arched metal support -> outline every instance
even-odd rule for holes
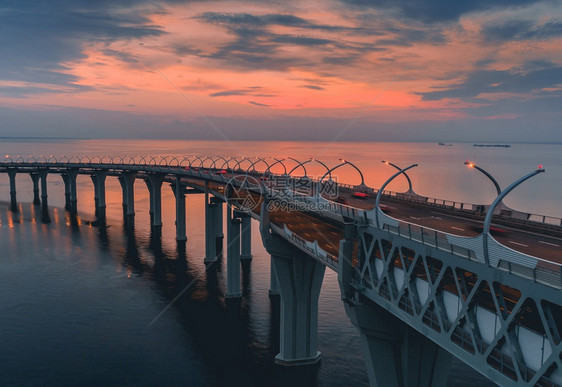
[[[243,181],[241,185],[241,187],[244,187],[244,184],[247,183],[248,177],[249,177],[249,173],[250,171],[254,172],[256,171],[254,167],[257,164],[261,162],[265,164],[267,168],[266,170],[270,169],[270,165],[266,162],[264,158],[256,158],[256,161],[255,161],[247,168],[245,172],[245,176]],[[261,183],[260,186],[262,185]]]
[[[400,170],[389,178],[381,187],[378,192],[376,197],[375,206],[375,213],[376,225],[379,229],[380,227],[379,216],[380,206],[380,202],[382,195],[383,192],[387,185],[395,178],[406,171],[414,167],[418,166],[418,164],[413,164],[401,170]]]
[[[362,187],[367,187],[365,184],[364,180],[364,176],[362,172],[356,165],[352,163],[347,160],[343,159],[338,159],[341,161],[345,164],[348,164],[354,168],[360,174],[361,182],[359,186]]]
[[[290,176],[292,173],[293,172],[300,167],[303,169],[304,173],[304,177],[308,177],[307,170],[305,166],[304,165],[313,161],[314,159],[311,158],[302,162],[292,157],[288,157],[288,159],[292,160],[298,164],[294,167],[287,173],[286,174]]]
[[[483,229],[483,242],[485,262],[490,265],[489,253],[488,248],[488,237],[490,232],[490,228],[493,214],[495,209],[504,198],[514,189],[521,184],[527,180],[540,173],[544,173],[545,169],[539,166],[540,168],[524,176],[511,184],[503,191],[499,194],[493,202],[488,209],[484,222]]]
[[[403,173],[403,174],[407,180],[408,184],[408,191],[405,193],[415,195],[417,196],[413,190],[411,179],[407,173]],[[400,167],[395,164],[385,160],[382,160],[382,163],[386,164],[400,171],[401,169]]]
[[[498,196],[499,195],[501,194],[501,189],[499,184],[495,178],[488,172],[482,168],[476,165],[472,162],[468,160],[467,160],[463,163],[466,165],[470,168],[473,168],[479,171],[485,175],[489,180],[491,180],[495,187]]]
[[[239,167],[244,161],[248,161],[251,165],[252,161],[248,157],[244,157],[240,160],[234,159],[236,162],[232,170],[232,173],[235,173]]]
[[[365,185],[363,173],[361,171],[357,166],[352,163],[348,161],[343,159],[338,159],[343,162],[330,169],[326,172],[318,182],[318,186],[316,190],[316,196],[320,196],[320,195],[322,191],[322,183],[325,177],[328,175],[332,178],[332,174],[331,173],[335,170],[343,166],[348,165],[352,166],[355,170],[356,169],[360,176],[361,180],[361,182],[358,187],[365,188],[370,188]]]

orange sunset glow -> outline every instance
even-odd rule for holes
[[[562,4],[548,1],[496,2],[462,1],[450,9],[437,7],[432,1],[376,2],[338,1],[301,3],[133,1],[126,4],[54,1],[46,5],[0,5],[3,56],[0,72],[0,101],[4,119],[0,127],[0,136],[217,139],[202,117],[208,117],[235,139],[291,139],[295,140],[328,139],[349,122],[360,116],[345,140],[458,140],[506,138],[523,141],[551,139],[562,142],[559,126],[562,85],[562,33]],[[285,121],[292,129],[284,133],[275,130],[272,121]],[[534,134],[527,131],[530,124],[535,126]]]

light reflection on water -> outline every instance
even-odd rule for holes
[[[93,384],[270,385],[299,384],[289,380],[295,377],[309,385],[367,385],[358,335],[345,316],[335,273],[327,270],[319,306],[319,345],[324,357],[318,369],[286,370],[274,366],[272,360],[278,349],[276,310],[268,298],[269,276],[269,257],[261,245],[257,224],[253,222],[253,261],[243,267],[243,300],[239,312],[224,303],[226,266],[220,261],[207,273],[203,262],[204,240],[203,199],[201,195],[187,195],[187,245],[180,249],[175,241],[173,193],[167,185],[162,188],[163,227],[161,240],[150,234],[147,189],[143,181],[135,182],[135,228],[125,229],[122,221],[121,188],[116,178],[108,177],[106,184],[108,228],[93,228],[93,189],[89,176],[78,176],[80,219],[74,220],[60,208],[65,203],[61,176],[51,175],[48,180],[52,224],[41,224],[38,208],[28,204],[19,204],[20,213],[12,214],[4,202],[0,207],[0,295],[0,349],[4,359],[0,364],[0,384],[76,384],[85,380]],[[508,149],[474,149],[466,144],[444,147],[428,144],[338,144],[325,151],[325,158],[336,163],[338,157],[346,158],[362,167],[369,185],[377,187],[394,172],[380,162],[383,158],[404,166],[417,161],[421,166],[411,174],[415,190],[420,194],[473,202],[492,201],[493,186],[461,164],[465,158],[471,158],[494,173],[504,186],[541,162],[554,171],[525,191],[523,186],[511,206],[524,210],[553,214],[561,192],[548,188],[560,181],[560,153],[555,146],[529,145],[526,153],[515,147]],[[163,154],[220,152],[230,150],[225,145],[207,142],[87,141],[44,142],[16,142],[0,144],[0,153],[40,154],[47,148],[54,154],[93,154],[102,149],[105,154],[135,154],[154,149]],[[240,143],[240,153],[302,157],[312,157],[323,148],[323,144],[299,143]],[[450,376],[450,385],[488,384],[480,376],[456,361]],[[27,175],[17,175],[19,203],[29,203],[33,199],[31,180]],[[183,297],[147,330],[148,323],[192,280],[195,284]],[[0,174],[0,201],[9,199],[7,176]],[[337,176],[341,179],[357,184],[352,169]],[[322,168],[310,167],[309,174],[323,174]],[[397,182],[391,189],[405,190],[405,182]],[[531,197],[541,198],[540,203],[530,202]],[[477,183],[484,188],[475,190]]]

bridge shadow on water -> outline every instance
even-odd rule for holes
[[[203,256],[194,253],[187,242],[172,243],[159,229],[135,228],[135,220],[102,222],[75,215],[61,209],[49,208],[48,215],[49,222],[41,223],[44,212],[40,206],[22,205],[17,213],[10,212],[5,203],[0,203],[0,226],[16,227],[20,224],[26,225],[20,231],[22,241],[7,246],[5,255],[19,258],[13,249],[23,244],[55,243],[57,238],[66,239],[71,253],[62,260],[77,261],[77,269],[94,262],[110,263],[111,269],[101,273],[100,277],[114,278],[107,289],[95,288],[95,292],[103,293],[103,303],[110,303],[117,295],[111,292],[129,292],[131,285],[149,287],[153,297],[138,304],[149,311],[139,314],[127,315],[121,326],[109,328],[103,324],[95,330],[94,339],[108,335],[103,329],[116,330],[118,336],[127,336],[128,323],[135,341],[146,342],[153,340],[170,345],[168,340],[176,340],[177,348],[157,348],[151,343],[140,349],[151,351],[161,358],[166,351],[191,351],[186,358],[194,357],[203,365],[204,379],[192,369],[200,363],[182,364],[184,358],[180,356],[173,361],[152,359],[155,368],[167,370],[157,377],[158,384],[176,384],[178,380],[187,380],[186,385],[203,386],[267,386],[366,385],[340,375],[338,382],[319,378],[319,370],[328,365],[334,355],[326,351],[325,361],[313,366],[285,367],[275,365],[273,358],[279,351],[279,326],[280,304],[278,297],[257,301],[261,295],[251,286],[258,280],[263,282],[263,273],[255,262],[243,260],[241,273],[243,298],[239,299],[225,299],[224,278],[226,267],[225,257],[203,266]],[[71,371],[77,373],[75,379],[64,379],[73,367],[54,357],[61,368],[52,380],[62,380],[72,384],[84,378],[80,364]],[[154,385],[146,369],[132,356],[131,373],[138,373],[138,385]],[[465,373],[466,366],[458,365],[454,368],[464,376],[458,376],[455,386],[470,385],[476,381],[482,386],[490,384]],[[87,363],[99,361],[98,356],[111,357],[111,342],[101,341],[96,348],[96,356],[75,361]],[[45,281],[67,281],[77,274],[64,266],[56,272],[59,277],[51,279],[52,273],[41,274]],[[131,283],[115,279],[114,266],[120,267],[119,272],[141,280]],[[76,325],[89,324],[89,320],[101,320],[97,315],[76,316]],[[98,381],[106,381],[115,365],[100,370],[102,375]],[[169,333],[170,321],[176,322],[183,334]],[[31,364],[27,359],[21,375],[29,375]],[[127,380],[122,376],[115,376],[116,384],[123,384],[123,379],[128,381],[132,374],[126,374]],[[129,337],[119,344],[137,349]],[[336,350],[351,355],[347,346],[335,346]],[[109,315],[102,318],[112,322],[111,316],[119,312],[109,308]],[[39,247],[32,247],[41,260],[43,253]],[[63,342],[72,354],[72,342]],[[54,300],[71,296],[57,293]],[[40,230],[54,235],[40,237]],[[80,292],[78,299],[90,297]],[[362,359],[356,357],[356,361],[362,368]],[[76,328],[79,336],[84,334],[81,328]],[[46,305],[50,317],[52,311],[50,305]],[[153,312],[154,303],[158,305],[157,312]],[[22,331],[22,337],[28,336],[28,331]],[[31,243],[26,238],[26,233],[30,233]],[[73,245],[81,247],[75,253]],[[61,317],[64,324],[69,317]],[[19,374],[14,374],[12,381],[17,379]],[[54,233],[55,226],[62,231]],[[39,368],[43,373],[44,365],[40,364]],[[340,368],[338,372],[345,374],[345,370]],[[130,322],[129,318],[141,320]],[[345,343],[351,339],[341,338]]]
[[[273,360],[279,349],[279,326],[280,304],[279,298],[274,296],[271,300],[268,343],[258,340],[252,326],[251,312],[251,261],[242,262],[242,279],[243,299],[225,299],[220,279],[224,270],[221,254],[217,260],[207,264],[204,273],[199,272],[191,267],[189,261],[193,259],[202,259],[202,257],[188,257],[187,253],[186,242],[178,242],[175,251],[163,247],[160,229],[152,229],[148,240],[137,237],[134,226],[129,223],[125,223],[122,230],[126,243],[121,255],[123,266],[129,269],[136,275],[150,278],[153,284],[153,289],[162,295],[180,317],[183,327],[189,337],[194,338],[195,344],[201,355],[212,369],[216,380],[216,385],[227,386],[317,386],[317,377],[318,365],[303,367],[284,367],[275,365]],[[143,258],[142,251],[145,247],[150,252],[153,258],[152,264]],[[98,234],[101,244],[107,244],[105,228],[101,228]]]

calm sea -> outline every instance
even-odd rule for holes
[[[78,176],[79,223],[72,222],[63,209],[64,201],[62,178],[55,175],[49,176],[50,225],[41,224],[33,206],[31,179],[23,174],[17,177],[19,213],[14,216],[8,209],[9,190],[7,176],[1,174],[0,181],[0,385],[93,385],[282,386],[367,386],[359,336],[345,315],[335,274],[327,269],[319,305],[319,347],[324,357],[318,367],[291,369],[274,366],[273,359],[278,350],[278,306],[268,298],[269,257],[261,245],[257,224],[253,222],[253,260],[243,266],[243,300],[239,310],[224,301],[226,266],[220,260],[207,272],[203,263],[204,249],[203,199],[201,195],[187,195],[187,244],[178,246],[175,240],[173,193],[168,186],[163,187],[163,229],[160,241],[150,234],[147,190],[142,181],[135,182],[136,217],[133,231],[123,226],[120,185],[114,177],[106,182],[108,228],[94,227],[93,188],[88,176]],[[449,147],[426,143],[357,143],[253,142],[235,143],[192,141],[60,140],[1,140],[0,155],[142,155],[242,155],[275,157],[318,158],[334,166],[343,157],[362,169],[366,184],[377,188],[394,172],[382,159],[404,166],[414,163],[420,164],[410,173],[415,191],[422,195],[474,203],[490,203],[494,197],[494,187],[484,176],[463,166],[463,161],[470,159],[493,174],[503,187],[532,170],[540,163],[548,170],[517,189],[505,202],[515,209],[561,217],[562,145],[514,145],[510,148],[477,148],[469,144],[455,144]],[[489,385],[484,378],[459,361],[455,361],[449,376],[450,386]],[[361,178],[351,167],[338,169],[337,179],[357,185]],[[309,175],[323,175],[322,167],[309,163]],[[405,190],[407,181],[397,180],[389,189]],[[190,283],[194,284],[166,310],[167,305]]]

